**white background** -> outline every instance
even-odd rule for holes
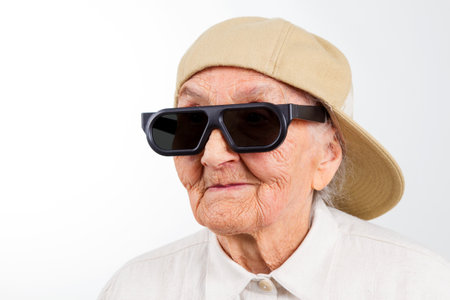
[[[113,1],[86,0],[70,1],[0,1],[0,299],[94,299],[115,270],[132,257],[200,229],[191,214],[187,197],[177,178],[171,158],[158,156],[150,150],[140,126],[140,112],[158,110],[172,105],[177,63],[188,46],[208,27],[227,18],[249,15],[284,18],[331,41],[347,55],[353,69],[356,120],[371,133],[390,151],[404,171],[407,189],[400,204],[387,214],[373,222],[397,231],[450,259],[449,137],[450,27],[448,1],[347,1],[133,1],[129,0]]]

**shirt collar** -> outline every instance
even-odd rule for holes
[[[311,228],[301,244],[283,265],[269,274],[268,277],[273,277],[278,283],[295,296],[303,300],[314,299],[321,299],[324,292],[324,288],[331,263],[334,245],[339,233],[337,225],[331,213],[328,208],[321,199],[317,199],[313,208],[314,212]],[[206,279],[206,289],[205,291],[206,299],[230,299],[239,295],[252,279],[256,278],[257,275],[249,272],[230,258],[223,250],[217,240],[215,234],[210,231],[209,234],[208,261]]]
[[[334,246],[339,234],[338,226],[333,217],[329,209],[321,199],[317,199],[314,208],[314,213],[311,227],[305,238],[297,249],[282,266],[272,272],[271,276],[277,280],[281,285],[298,298],[306,300],[311,299],[320,299],[324,298],[326,280],[330,269],[334,250]]]
[[[215,299],[219,300],[224,299],[232,299],[239,295],[255,275],[249,272],[230,258],[224,251],[220,245],[214,233],[209,230],[208,261],[206,277],[205,299]]]

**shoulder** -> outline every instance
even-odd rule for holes
[[[148,262],[165,260],[166,259],[173,259],[174,257],[188,255],[191,253],[198,253],[199,249],[206,247],[209,240],[209,234],[208,230],[204,229],[190,235],[161,247],[148,252],[136,257],[128,262],[125,266],[130,266],[136,264],[140,264]]]
[[[393,231],[358,218],[336,209],[330,207],[330,210],[337,224],[343,239],[347,239],[349,241],[369,244],[372,247],[389,249],[390,251],[407,252],[412,255],[416,255],[424,258],[427,257],[449,267],[450,267],[449,263],[441,257],[423,246]]]
[[[336,245],[335,258],[335,272],[346,274],[347,280],[358,276],[364,276],[367,283],[378,290],[388,290],[401,292],[402,289],[409,289],[407,293],[412,293],[410,298],[415,299],[417,295],[421,295],[428,299],[427,295],[443,295],[450,296],[450,265],[445,259],[426,248],[393,231],[360,219],[335,209],[329,208],[339,229],[340,237]],[[438,300],[440,296],[436,296]]]
[[[180,299],[181,295],[186,294],[192,294],[193,297],[200,289],[197,289],[202,283],[205,271],[204,267],[208,252],[209,231],[205,229],[159,248],[143,254],[129,261],[120,269],[114,275],[103,290],[98,299],[125,299],[129,300],[142,299],[141,295],[148,295],[155,298],[162,297],[166,299]]]

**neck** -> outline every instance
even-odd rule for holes
[[[274,223],[255,232],[232,235],[216,235],[221,246],[228,256],[247,270],[256,274],[260,273],[267,274],[281,266],[292,254],[299,246],[309,231],[310,223],[311,201],[306,201],[303,206],[299,203],[299,208],[287,211]]]

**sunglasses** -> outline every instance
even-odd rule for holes
[[[148,143],[155,152],[167,156],[192,155],[200,153],[203,149],[213,129],[220,129],[231,149],[237,153],[264,152],[273,150],[283,142],[287,133],[287,128],[293,119],[299,119],[323,123],[327,121],[327,110],[322,106],[310,106],[291,104],[276,105],[265,102],[227,105],[205,106],[164,109],[154,113],[142,113],[142,127],[147,137]]]

